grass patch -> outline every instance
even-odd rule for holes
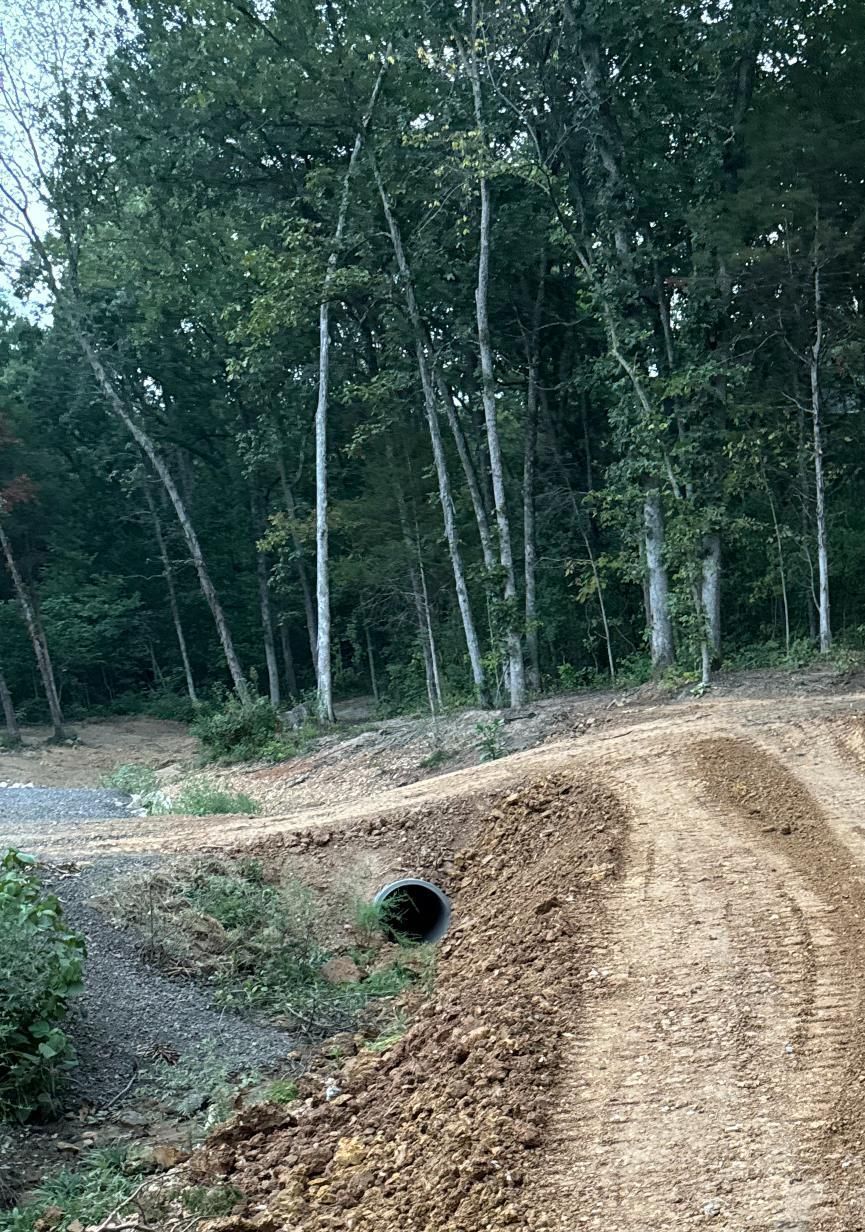
[[[128,885],[102,904],[114,917],[137,926],[144,935],[146,956],[166,970],[208,982],[216,1001],[226,1008],[267,1018],[312,1040],[354,1028],[372,1015],[371,1003],[391,1000],[427,976],[431,947],[395,945],[387,933],[388,908],[345,900],[343,919],[301,882],[275,885],[267,881],[257,861],[205,861],[176,876],[161,872],[136,885]],[[335,972],[324,969],[334,957],[352,959],[343,982],[334,982]]]
[[[63,1169],[47,1177],[27,1205],[0,1212],[0,1232],[36,1232],[41,1228],[51,1228],[53,1232],[65,1232],[74,1221],[85,1227],[97,1224],[132,1194],[140,1182],[142,1171],[141,1165],[137,1164],[125,1145],[92,1150],[83,1157],[76,1169]]]
[[[299,1088],[294,1080],[286,1079],[277,1079],[265,1088],[262,1094],[263,1101],[283,1105],[289,1105],[297,1101],[299,1097]]]

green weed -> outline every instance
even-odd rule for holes
[[[86,1154],[77,1168],[61,1170],[47,1177],[27,1205],[0,1212],[0,1232],[33,1232],[37,1229],[50,1226],[53,1232],[65,1232],[74,1221],[86,1227],[98,1224],[130,1195],[139,1183],[141,1171],[125,1146],[96,1149]],[[44,1222],[45,1213],[52,1208],[58,1208],[63,1214],[55,1219],[53,1210],[50,1224]]]
[[[500,718],[495,718],[488,720],[478,721],[474,727],[478,738],[477,745],[480,751],[482,761],[496,760],[504,755],[506,751],[504,740],[504,721]]]
[[[101,777],[100,784],[104,788],[117,790],[132,795],[147,795],[154,792],[158,789],[158,780],[155,770],[149,766],[126,763],[118,765],[110,772]]]

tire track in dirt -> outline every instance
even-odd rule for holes
[[[820,898],[711,805],[701,804],[679,758],[643,741],[616,777],[635,817],[624,881],[610,904],[611,953],[605,982],[612,991],[573,1039],[551,1139],[546,1184],[552,1186],[561,1215],[550,1226],[653,1230],[676,1229],[710,1217],[716,1227],[762,1229],[829,1227],[848,1230],[856,1224],[832,1222],[832,1199],[822,1176],[809,1167],[808,1151],[825,1128],[826,1098],[843,1066],[843,1050],[852,1010],[842,992],[833,930]],[[820,1044],[805,1058],[799,1052],[815,1035]]]
[[[861,840],[854,832],[851,816],[861,815],[865,784],[846,773],[830,727],[811,724],[802,729],[800,743],[786,741],[780,756],[764,743],[731,737],[703,740],[693,746],[693,770],[710,803],[734,818],[738,828],[756,838],[802,910],[797,923],[811,935],[814,993],[811,1012],[802,1016],[793,1045],[801,1089],[813,1109],[810,1117],[800,1118],[797,1129],[805,1131],[800,1153],[806,1172],[823,1186],[824,1201],[805,1226],[830,1232],[850,1232],[864,1227],[865,1172],[863,1168],[863,1063],[865,1059],[865,926],[862,913],[865,873],[861,861]],[[795,760],[795,773],[785,762]]]

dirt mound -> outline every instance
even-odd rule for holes
[[[583,986],[591,980],[593,941],[602,919],[606,884],[618,870],[626,822],[625,808],[606,787],[560,775],[503,798],[490,807],[475,847],[455,858],[455,925],[442,947],[436,992],[400,1041],[383,1054],[366,1049],[350,1060],[323,1094],[320,1083],[298,1114],[249,1112],[216,1134],[192,1162],[193,1175],[212,1184],[222,1176],[248,1198],[246,1215],[221,1221],[218,1227],[313,1232],[346,1228],[384,1232],[476,1232],[479,1228],[549,1227],[547,1215],[525,1203],[524,1182],[542,1145],[555,1097],[562,1038],[579,1020]]]
[[[824,822],[820,807],[802,783],[775,758],[749,741],[730,737],[700,741],[694,747],[695,765],[699,776],[715,801],[734,809],[751,822],[759,825],[764,833],[788,835],[795,831],[803,836],[814,830],[815,824]],[[821,833],[826,829],[820,824]]]

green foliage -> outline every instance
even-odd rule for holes
[[[258,759],[277,760],[289,755],[290,745],[281,741],[282,727],[279,713],[267,698],[259,697],[246,704],[232,694],[219,707],[203,710],[192,726],[192,731],[200,740],[207,759],[227,763]]]
[[[190,1121],[197,1137],[230,1117],[238,1093],[250,1091],[261,1083],[261,1075],[254,1070],[240,1071],[225,1061],[223,1049],[218,1040],[204,1040],[196,1044],[194,1054],[181,1056],[175,1063],[152,1061],[142,1067],[141,1077],[142,1087],[172,1115]]]
[[[75,1169],[63,1169],[46,1177],[27,1205],[0,1212],[0,1232],[34,1232],[49,1227],[55,1232],[65,1232],[75,1220],[80,1226],[89,1227],[97,1224],[129,1197],[140,1181],[141,1169],[126,1146],[95,1149],[86,1153]],[[45,1222],[45,1214],[51,1208],[60,1209],[62,1215]]]
[[[66,1013],[69,999],[81,991],[85,946],[82,938],[66,928],[58,899],[43,892],[32,860],[10,850],[0,860],[0,969],[4,975],[0,984],[0,1119],[26,1120],[35,1114],[47,1114],[55,1109],[64,1074],[76,1064],[73,1048],[59,1025]]]
[[[227,791],[205,780],[192,780],[184,785],[179,793],[171,799],[170,809],[161,810],[158,806],[154,808],[153,812],[166,811],[179,815],[204,816],[215,814],[257,814],[260,810],[260,805],[246,794]]]
[[[299,1097],[299,1089],[295,1081],[283,1078],[275,1080],[266,1087],[262,1094],[262,1099],[267,1102],[283,1105],[289,1105],[297,1101]]]
[[[100,782],[101,787],[113,789],[132,795],[146,795],[156,791],[158,787],[158,781],[155,770],[151,767],[145,765],[126,763],[121,763],[110,772],[101,777]]]
[[[506,751],[504,739],[504,721],[498,717],[488,720],[481,720],[476,723],[477,746],[480,751],[482,761],[496,760],[504,755]]]

